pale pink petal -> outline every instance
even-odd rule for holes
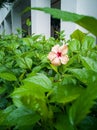
[[[48,55],[48,58],[51,62],[53,65],[58,66],[62,64],[66,64],[69,60],[68,55],[65,54],[68,52],[68,46],[67,45],[63,45],[61,46],[57,44],[56,46],[55,44],[54,48],[53,46],[51,51]]]
[[[59,50],[60,46],[58,44],[56,45],[54,47],[53,46],[51,51],[57,53]]]
[[[61,62],[59,58],[56,58],[52,60],[51,63],[56,66],[62,65],[61,64]]]
[[[56,58],[56,54],[54,52],[50,52],[47,57],[51,62],[54,58]]]
[[[61,51],[62,55],[67,54],[68,50],[68,46],[66,45],[62,45],[60,48],[60,53]]]
[[[66,56],[62,56],[60,59],[62,64],[68,64],[66,63],[70,60],[69,59],[68,55],[64,55]]]

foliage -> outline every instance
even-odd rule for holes
[[[0,39],[0,100],[0,129],[5,130],[9,129],[18,130],[66,130],[88,130],[93,129],[93,130],[97,129],[97,97],[97,46],[93,37],[88,35],[84,33],[79,30],[77,30],[71,34],[71,38],[67,41],[63,37],[63,32],[60,33],[60,38],[56,39],[52,37],[48,39],[41,35],[36,35],[28,36],[24,38],[20,38],[16,35],[2,35]],[[68,45],[68,52],[69,60],[67,64],[58,66],[53,66],[47,58],[48,54],[51,50],[52,47],[57,44],[62,45],[64,44]]]

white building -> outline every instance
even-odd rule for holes
[[[32,34],[34,33],[39,34],[43,34],[47,36],[48,37],[52,35],[53,37],[54,33],[54,29],[57,28],[59,29],[57,30],[65,30],[65,33],[67,37],[68,38],[71,32],[72,33],[76,28],[80,28],[77,25],[69,22],[65,22],[51,18],[52,17],[48,14],[43,13],[45,12],[36,11],[32,10],[24,14],[21,14],[21,13],[25,8],[29,6],[30,7],[48,7],[57,8],[63,10],[77,13],[86,15],[90,15],[96,17],[97,19],[97,10],[96,12],[97,6],[97,0],[16,0],[16,2],[10,7],[0,9],[0,32],[1,34],[4,30],[6,34],[17,33],[17,28],[22,29],[28,31],[25,33],[29,33],[28,32]],[[31,27],[26,26],[26,20],[29,19],[30,19],[32,24],[31,23]]]

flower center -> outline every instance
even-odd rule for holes
[[[61,52],[57,52],[57,57],[61,57]]]

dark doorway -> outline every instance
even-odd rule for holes
[[[55,32],[60,32],[60,19],[53,18],[51,15],[51,36],[57,38],[57,33]],[[55,8],[60,9],[61,4],[61,0],[51,0],[51,8]]]
[[[22,14],[21,18],[22,28],[22,32],[23,30],[22,36],[25,37],[28,35],[31,35],[31,26],[27,24],[29,20],[29,24],[31,21],[31,11],[27,11],[26,13]],[[31,1],[29,0],[25,1],[22,1],[21,5],[23,5],[22,8],[22,10],[26,9],[26,8],[31,6]],[[23,4],[24,3],[26,4]]]

